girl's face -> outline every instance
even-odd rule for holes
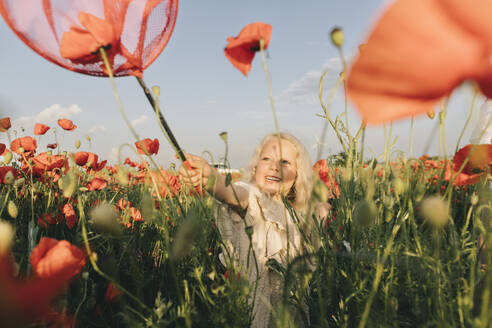
[[[290,142],[283,139],[281,140],[282,158],[280,158],[280,149],[278,140],[276,137],[269,140],[263,148],[260,155],[259,161],[256,167],[255,180],[257,187],[262,191],[274,195],[280,195],[282,188],[282,183],[281,178],[283,175],[284,193],[286,194],[290,191],[297,177],[297,160],[298,153],[296,147]]]

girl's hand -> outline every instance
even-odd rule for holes
[[[185,183],[190,183],[193,187],[197,187],[206,186],[208,182],[209,178],[212,174],[213,170],[209,164],[202,157],[190,154],[185,154],[186,160],[183,164],[179,169],[179,174]]]

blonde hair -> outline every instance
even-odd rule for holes
[[[305,212],[311,195],[313,182],[312,183],[313,172],[309,156],[305,148],[299,140],[292,135],[287,133],[280,133],[280,139],[285,140],[293,144],[297,151],[297,156],[296,160],[297,168],[297,177],[291,189],[287,194],[287,198],[290,202],[293,208],[298,211]],[[255,182],[255,171],[260,159],[261,152],[266,144],[273,138],[278,138],[277,133],[267,134],[256,148],[254,154],[245,170],[244,176],[244,180],[250,183]]]

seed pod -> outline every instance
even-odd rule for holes
[[[76,149],[79,149],[81,144],[80,140],[78,138],[75,142],[75,145]]]
[[[227,142],[228,134],[225,130],[223,133],[222,131],[219,135],[221,139],[225,142]]]
[[[18,214],[18,209],[15,203],[11,200],[9,200],[7,208],[8,212],[8,213],[13,219],[17,218]]]
[[[430,196],[423,200],[420,206],[420,212],[423,218],[427,221],[433,225],[437,227],[442,227],[446,225],[448,221],[450,214],[448,203],[439,196]]]
[[[333,44],[337,47],[341,47],[343,45],[344,41],[344,34],[342,29],[338,27],[334,27],[336,28],[333,28],[330,34],[331,40]]]

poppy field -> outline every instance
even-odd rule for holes
[[[479,30],[477,22],[488,21],[492,5],[478,0],[470,0],[476,6],[466,6],[455,0],[399,0],[387,9],[349,68],[343,55],[344,30],[335,27],[330,34],[332,45],[339,50],[343,68],[329,96],[322,92],[326,70],[319,81],[320,119],[324,122],[322,139],[331,128],[344,151],[338,154],[325,154],[321,148],[313,166],[314,180],[307,213],[294,213],[302,239],[302,252],[285,263],[270,259],[267,268],[282,276],[283,298],[271,308],[274,327],[492,327],[492,191],[491,187],[492,149],[490,142],[465,145],[458,138],[455,153],[434,155],[399,152],[392,149],[392,120],[424,114],[438,121],[440,147],[445,148],[444,140],[446,105],[453,88],[470,79],[475,91],[491,96],[490,31]],[[143,47],[147,29],[141,28],[135,52],[128,51],[122,22],[129,4],[125,1],[104,2],[114,13],[104,19],[81,9],[77,16],[81,26],[70,25],[57,38],[56,57],[18,30],[5,2],[0,0],[0,13],[19,37],[44,58],[75,72],[110,77],[117,105],[135,140],[133,147],[140,160],[127,158],[111,163],[75,140],[75,150],[61,149],[56,135],[61,131],[68,135],[77,129],[77,123],[60,116],[56,127],[37,122],[32,131],[12,129],[14,114],[0,118],[0,131],[8,142],[0,143],[0,326],[10,327],[251,327],[255,305],[251,300],[257,286],[244,275],[229,253],[219,230],[220,203],[204,188],[194,188],[178,172],[179,166],[188,164],[159,107],[159,88],[146,89],[142,73],[166,46],[176,20],[177,0],[148,2],[142,15],[149,15],[154,10],[164,10],[168,19],[155,39],[155,52]],[[236,37],[228,37],[224,55],[246,77],[256,56],[263,63],[275,126],[279,130],[264,52],[270,42],[272,26],[261,22],[247,25]],[[113,77],[135,75],[146,95],[165,137],[140,138],[126,119]],[[384,153],[378,158],[364,154],[366,125],[385,123]],[[459,50],[460,61],[474,64],[440,63],[457,69],[446,69],[439,81],[426,77],[441,54],[455,47]],[[423,24],[410,31],[405,24],[416,3],[428,20],[437,22],[430,30]],[[423,34],[441,44],[416,58],[406,49],[420,42]],[[153,159],[161,147],[173,147],[177,160],[165,167]],[[355,130],[347,124],[347,104],[350,99],[360,112],[363,121]],[[331,109],[334,92],[343,93],[346,111],[335,117]],[[330,203],[329,217],[320,218],[314,210],[319,203]],[[242,179],[242,175],[223,171],[228,183]],[[228,162],[228,140],[225,132],[218,136],[225,142],[224,163]],[[39,146],[52,131],[56,142]],[[402,40],[400,29],[408,36]]]

